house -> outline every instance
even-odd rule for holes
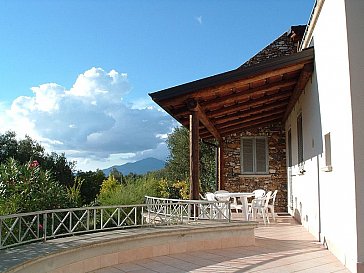
[[[183,125],[190,128],[190,146],[191,198],[198,199],[198,159],[199,139],[215,139],[219,145],[219,188],[235,191],[250,191],[256,188],[279,189],[278,210],[290,213],[353,272],[364,272],[364,141],[364,30],[364,0],[343,0],[331,1],[317,0],[307,26],[295,26],[237,69],[149,94],[152,99]]]

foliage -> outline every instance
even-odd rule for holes
[[[189,181],[189,134],[188,130],[184,127],[178,127],[174,129],[173,133],[168,136],[167,145],[170,151],[170,155],[167,161],[166,168],[166,173],[168,180],[173,181]]]
[[[25,136],[25,139],[17,141],[15,132],[9,131],[4,134],[0,134],[0,164],[5,162],[8,158],[13,158],[21,164],[25,164],[30,161],[36,160],[41,166],[42,170],[49,170],[56,181],[57,181],[63,185],[72,186],[73,182],[73,171],[75,166],[75,162],[68,162],[64,154],[59,155],[54,152],[50,154],[45,153],[45,150],[39,143],[28,136]]]
[[[74,176],[73,174],[76,163],[67,161],[67,159],[64,153],[60,154],[60,155],[54,152],[50,154],[45,155],[43,159],[40,162],[44,168],[45,169],[50,170],[57,181],[61,184],[67,186],[73,186]]]
[[[112,175],[115,179],[121,183],[126,183],[125,179],[122,173],[118,171],[115,167],[113,167],[110,172],[109,175]]]
[[[118,191],[121,187],[121,186],[120,182],[115,179],[114,176],[110,175],[109,175],[107,179],[103,181],[100,191],[100,195],[106,196],[113,192]]]
[[[189,131],[184,127],[178,127],[168,136],[167,145],[170,151],[170,155],[167,161],[165,177],[172,185],[177,181],[189,181]],[[208,191],[213,191],[215,188],[215,172],[216,168],[215,163],[215,147],[202,142],[200,144],[200,176],[201,190],[205,192]]]
[[[114,186],[110,187],[109,185],[102,188],[99,195],[98,200],[101,205],[114,205],[118,204],[123,205],[136,204],[140,204],[144,203],[144,198],[147,194],[148,196],[165,197],[162,192],[166,193],[165,192],[164,184],[162,180],[159,180],[154,177],[150,175],[146,175],[142,176],[136,176],[135,180],[130,179],[128,183],[123,185],[119,184],[115,187]],[[105,182],[107,184],[112,184],[109,180],[109,182],[104,181],[103,186]],[[113,181],[116,182],[115,178]]]
[[[95,170],[97,171],[89,171],[85,172],[79,171],[76,175],[76,177],[78,177],[83,180],[83,182],[80,189],[80,192],[83,204],[90,204],[95,201],[96,198],[100,191],[102,183],[106,178],[103,171],[99,170]]]
[[[73,186],[69,187],[67,187],[67,193],[68,197],[71,201],[74,204],[78,207],[82,205],[81,191],[81,187],[84,181],[81,177],[75,177]]]
[[[178,192],[179,196],[176,197],[179,199],[185,199],[183,200],[189,199],[189,183],[185,181],[179,181],[174,183],[173,182],[172,188],[173,188],[179,191]]]
[[[8,214],[60,208],[75,206],[76,204],[71,201],[68,197],[65,188],[53,179],[51,173],[42,169],[37,161],[28,162],[27,164],[21,164],[11,157],[4,163],[0,164],[0,214]]]

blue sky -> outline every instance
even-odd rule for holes
[[[214,0],[186,1],[161,0],[157,1],[87,0],[37,0],[0,0],[0,134],[10,129],[16,131],[21,139],[25,133],[38,140],[50,151],[65,152],[67,157],[78,162],[77,169],[94,170],[141,159],[150,156],[165,159],[168,153],[165,143],[166,136],[177,124],[150,100],[148,93],[234,69],[290,28],[291,25],[306,24],[315,0],[250,0],[220,1]]]

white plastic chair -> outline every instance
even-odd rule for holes
[[[207,198],[200,193],[199,192],[200,199],[203,200],[207,200]]]
[[[217,201],[217,199],[215,197],[214,193],[209,192],[208,191],[205,195],[207,201]]]
[[[233,210],[237,211],[235,212],[238,213],[240,209],[241,213],[243,210],[243,205],[240,203],[238,203],[238,198],[236,197],[231,197],[232,201],[231,205],[230,203],[230,208],[231,212]]]
[[[265,194],[265,190],[261,189],[257,189],[252,192],[254,195],[254,197],[255,199],[264,197],[266,193]],[[250,215],[252,212],[252,203],[248,203],[248,208]]]
[[[225,190],[217,190],[219,191],[215,191],[214,194],[223,193],[229,193],[229,191]]]
[[[268,210],[268,214],[270,210],[270,212],[271,212],[273,220],[275,221],[275,211],[274,209],[275,201],[278,190],[275,190],[271,196],[270,199],[271,200],[273,201],[270,204],[269,202],[267,208]]]
[[[223,219],[226,217],[227,213],[227,208],[226,204],[222,203],[216,203],[211,205],[212,213],[213,214],[212,217],[218,219]],[[207,192],[205,195],[207,201],[216,201],[225,202],[229,200],[222,200],[222,198],[218,199],[216,197],[214,193]]]
[[[270,198],[272,194],[271,190],[270,192],[269,190],[264,197],[257,198],[253,199],[252,204],[252,208],[251,206],[252,211],[253,219],[256,220],[256,216],[258,212],[262,215],[263,221],[266,226],[266,222],[270,223],[268,215],[268,206]]]
[[[265,190],[261,189],[257,189],[252,192],[253,194],[254,192],[254,198],[261,198],[261,197],[265,196],[266,193]]]

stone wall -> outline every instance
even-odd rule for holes
[[[286,32],[283,34],[278,38],[259,52],[254,56],[243,64],[240,68],[242,68],[257,64],[261,62],[267,61],[267,60],[276,58],[281,56],[290,55],[296,52],[297,52],[297,43],[290,37],[289,33]]]
[[[256,189],[260,188],[273,191],[277,189],[278,191],[276,202],[276,212],[287,212],[287,182],[285,133],[284,128],[280,122],[265,127],[257,128],[242,132],[239,134],[234,134],[224,137],[224,171],[225,189],[234,192],[251,192]],[[269,173],[264,175],[241,175],[240,151],[241,139],[242,136],[265,136],[268,138],[269,162]]]

